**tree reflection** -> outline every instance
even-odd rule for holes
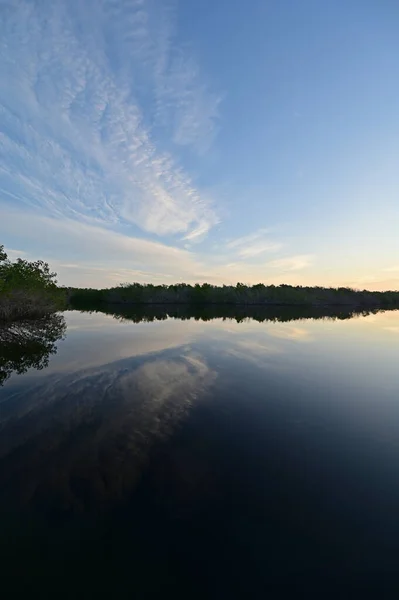
[[[52,314],[35,320],[26,320],[0,326],[0,385],[1,387],[13,372],[20,374],[25,373],[30,367],[40,370],[48,366],[50,355],[57,353],[56,342],[65,337],[66,325],[64,317],[60,314]]]
[[[204,321],[210,321],[216,319],[233,320],[239,323],[251,320],[259,322],[286,322],[304,319],[315,319],[344,320],[381,312],[381,309],[359,309],[336,307],[281,306],[272,306],[268,307],[258,306],[244,306],[215,304],[205,305],[166,305],[158,304],[148,305],[94,304],[81,307],[82,312],[100,312],[111,315],[116,319],[123,321],[131,321],[135,323],[159,321],[171,318],[182,320],[188,320],[192,319]]]

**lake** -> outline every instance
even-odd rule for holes
[[[190,309],[168,307],[103,313],[70,311],[37,321],[21,323],[0,330],[0,537],[1,569],[18,584],[72,598],[107,592],[112,597],[252,598],[281,597],[287,591],[301,597],[352,585],[365,590],[394,590],[399,570],[399,311],[327,315],[290,310]]]

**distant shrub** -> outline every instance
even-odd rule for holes
[[[381,306],[399,306],[399,292],[393,291],[381,292],[361,291],[348,288],[333,288],[293,286],[283,284],[278,286],[260,283],[250,286],[239,283],[235,286],[215,286],[207,283],[190,285],[182,283],[170,285],[141,284],[136,282],[131,284],[123,284],[117,287],[99,290],[69,288],[68,297],[72,305],[80,305],[100,302],[115,304],[191,304],[195,305],[216,304],[250,305],[271,306],[276,305],[321,307],[326,306],[370,307]]]

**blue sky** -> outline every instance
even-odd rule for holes
[[[12,256],[47,259],[59,275],[60,284],[102,287],[129,281],[164,283],[206,281],[213,283],[254,282],[352,286],[373,289],[399,288],[399,4],[393,0],[281,1],[171,0],[6,0],[1,3],[0,40],[0,239]]]

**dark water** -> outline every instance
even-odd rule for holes
[[[210,311],[195,312],[196,320],[179,308],[118,315],[72,312],[0,329],[0,562],[2,577],[13,581],[14,590],[24,584],[30,594],[89,598],[105,594],[113,598],[234,598],[327,597],[333,591],[336,598],[351,597],[349,590],[362,589],[362,597],[395,597],[399,586],[399,311],[354,316],[341,314],[335,319],[300,313],[256,311],[247,319],[244,311],[213,319]]]

